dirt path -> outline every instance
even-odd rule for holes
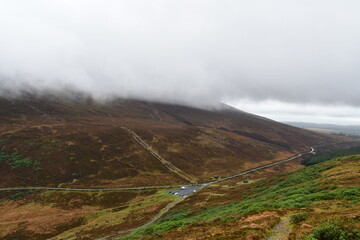
[[[173,186],[151,186],[139,187],[117,188],[94,189],[90,188],[68,188],[46,187],[20,187],[4,188],[0,188],[0,191],[28,190],[49,190],[72,191],[114,191],[142,189],[167,188],[172,188],[184,186],[194,186],[192,185],[177,185]],[[285,163],[293,160],[305,154],[309,154],[314,153],[314,149],[315,148],[311,147],[311,151],[302,153],[287,159],[270,164],[265,165],[236,174],[216,181],[211,182],[203,183],[201,188],[223,181],[261,170],[267,168],[277,165]],[[263,240],[288,240],[288,237],[292,229],[290,223],[288,216],[283,218],[279,224],[275,226],[273,234]],[[119,232],[113,235],[108,236],[98,239],[110,239],[116,236],[123,234],[129,233],[136,230],[155,222],[171,209],[184,198],[179,198],[178,200],[169,205],[149,222],[143,225],[136,228]],[[149,147],[147,144],[140,140],[139,144],[146,144],[142,147]]]
[[[124,234],[130,233],[140,229],[149,225],[153,223],[159,219],[164,215],[173,207],[185,198],[180,197],[182,198],[179,198],[174,202],[165,207],[162,211],[151,220],[148,222],[138,227],[131,229],[123,231],[118,232],[114,234],[100,238],[96,239],[98,240],[113,239],[116,237],[118,237]]]
[[[135,190],[157,189],[176,188],[183,186],[195,186],[192,184],[187,185],[175,185],[153,186],[130,187],[116,188],[72,188],[50,187],[9,187],[1,188],[0,186],[0,191],[6,191],[27,190],[48,190],[71,191],[112,191]],[[226,177],[215,181],[202,183],[200,185],[208,186],[214,184],[251,173],[254,172],[277,165],[285,163],[293,160],[305,154],[313,154],[315,149],[311,146],[311,151],[302,153],[299,154],[290,158],[273,163],[264,165],[256,168],[241,172],[237,174]],[[140,140],[139,144],[146,144],[142,147],[149,147],[153,153],[161,159],[158,159],[172,165],[166,165],[166,166],[173,169],[177,169],[182,172],[182,171],[175,166],[168,162],[160,156],[149,146],[144,142]],[[188,175],[184,171],[183,174]],[[195,184],[195,185],[199,185],[199,184]]]
[[[148,151],[155,157],[172,172],[176,174],[185,180],[191,183],[195,183],[196,181],[194,177],[186,173],[174,165],[170,162],[161,157],[157,151],[156,151],[149,145],[138,135],[132,130],[124,127],[122,128],[127,131],[133,138],[135,141],[139,143],[142,147]]]
[[[267,237],[263,240],[288,240],[290,234],[292,230],[292,226],[290,223],[290,216],[286,216],[282,218],[279,224],[275,226],[272,233]]]

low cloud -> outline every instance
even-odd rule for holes
[[[232,106],[243,110],[249,112],[270,118],[271,119],[279,121],[305,122],[316,123],[327,123],[345,125],[360,125],[360,107],[348,106],[340,104],[336,105],[327,105],[299,103],[288,103],[275,100],[255,101],[248,99],[239,100],[228,102]]]
[[[116,96],[200,105],[245,98],[255,101],[274,99],[282,102],[327,104],[360,105],[360,17],[358,13],[360,2],[355,0],[344,1],[326,0],[313,1],[275,0],[216,1],[210,0],[189,1],[161,0],[104,1],[100,0],[31,0],[1,0],[0,7],[0,86],[3,95],[16,93],[31,88],[41,91],[72,88],[87,92],[100,99]]]

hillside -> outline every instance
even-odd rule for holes
[[[29,95],[16,99],[0,99],[0,186],[73,186],[113,187],[178,184],[208,181],[214,176],[227,176],[237,172],[285,158],[306,150],[309,146],[341,141],[345,138],[310,132],[240,111],[225,105],[218,109],[208,110],[184,106],[119,99],[108,102],[100,103],[80,94],[75,97],[35,96]]]
[[[259,239],[280,240],[294,239],[319,240],[324,238],[307,238],[311,233],[316,236],[325,233],[359,234],[360,201],[360,154],[338,158],[308,167],[299,165],[301,159],[252,173],[245,176],[214,184],[186,198],[167,193],[168,190],[135,190],[98,192],[84,191],[75,192],[67,191],[28,190],[18,191],[0,191],[0,239],[22,239],[27,240],[54,239],[95,239],[138,227],[148,222],[173,202],[181,201],[158,221],[132,233],[109,239],[129,240],[144,239],[148,240],[163,239],[198,239],[221,239]],[[328,239],[359,240],[355,237],[339,238],[333,237]],[[248,179],[247,184],[242,181]]]
[[[316,133],[282,124],[271,120],[237,110],[225,105],[220,108],[208,110],[183,106],[122,99],[99,103],[83,96],[68,98],[49,96],[29,96],[19,99],[0,99],[0,187],[23,186],[42,186],[81,187],[87,188],[167,185],[209,181],[215,176],[223,177],[292,156],[299,152],[308,151],[310,146],[326,144],[321,148],[317,147],[317,151],[335,147],[328,143],[341,142],[344,147],[350,145],[347,138]],[[133,229],[148,222],[173,203],[179,201],[178,196],[169,194],[167,189],[144,189],[96,191],[86,190],[77,191],[57,190],[4,190],[0,191],[0,239],[92,239],[117,233],[121,230]],[[205,188],[181,202],[163,219],[141,232],[134,232],[135,237],[155,238],[162,236],[166,239],[181,239],[192,232],[175,230],[180,224],[196,231],[199,225],[208,232],[214,228],[218,234],[222,231],[211,225],[215,214],[225,230],[233,225],[221,215],[230,213],[234,209],[229,205],[234,204],[239,211],[238,201],[247,201],[245,206],[253,205],[253,200],[244,197],[268,189],[281,191],[272,185],[287,178],[283,176],[274,180],[268,177],[300,168],[301,159],[291,162],[253,173],[249,185],[241,184],[241,179],[234,179]],[[248,232],[262,237],[283,217],[282,212],[265,213],[265,221],[262,210],[269,204],[264,196],[252,196],[259,203],[240,214],[251,214],[258,210],[262,228]],[[208,235],[202,235],[199,230],[199,239],[208,239]],[[305,174],[300,174],[302,182]],[[174,224],[174,218],[180,221]]]
[[[221,240],[236,239],[241,240],[256,239],[279,240],[297,239],[316,240],[333,240],[337,239],[352,240],[360,240],[360,155],[353,155],[333,159],[324,163],[281,174],[275,174],[269,175],[269,170],[247,176],[251,181],[245,184],[241,179],[236,179],[211,186],[196,194],[184,200],[162,219],[156,223],[124,236],[116,239],[121,240],[133,240],[140,239],[153,240],[157,239],[167,240],[174,239]]]

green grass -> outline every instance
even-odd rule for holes
[[[226,221],[230,221],[240,216],[265,210],[282,209],[294,209],[312,206],[320,201],[335,200],[345,200],[352,201],[356,203],[360,200],[360,188],[352,186],[344,187],[337,187],[332,184],[322,183],[318,180],[322,179],[321,173],[337,166],[336,160],[325,163],[304,168],[293,173],[275,177],[254,183],[249,191],[244,193],[247,197],[245,200],[219,206],[212,206],[200,209],[197,213],[185,208],[181,210],[171,212],[158,222],[127,235],[117,239],[138,239],[148,235],[155,236],[159,236],[164,232],[198,222],[208,222],[221,220]],[[298,216],[299,220],[303,219],[304,216]]]

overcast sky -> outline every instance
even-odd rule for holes
[[[150,0],[0,0],[0,86],[3,96],[7,92],[32,87],[42,90],[70,87],[88,92],[99,98],[116,96],[176,102],[198,105],[208,105],[220,101],[224,101],[242,109],[278,120],[300,120],[304,121],[349,124],[360,124],[360,0],[233,0]]]

